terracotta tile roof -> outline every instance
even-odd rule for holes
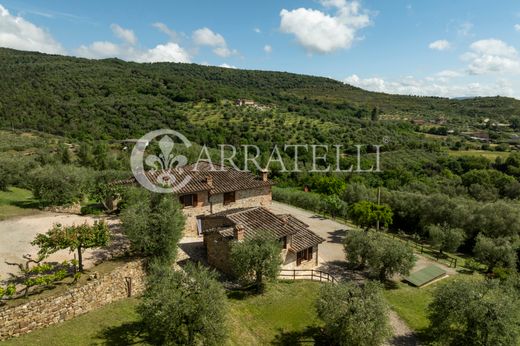
[[[275,184],[270,180],[264,181],[259,177],[249,172],[243,172],[230,167],[216,164],[211,165],[209,162],[201,161],[197,164],[193,164],[178,168],[166,170],[148,171],[145,174],[149,181],[159,186],[164,186],[161,182],[174,180],[175,181],[182,182],[186,177],[190,178],[189,182],[184,186],[174,192],[180,194],[208,191],[213,194],[271,186]],[[112,184],[121,185],[137,184],[136,178],[132,178],[115,182]]]
[[[233,238],[233,227],[228,226],[231,224],[243,226],[245,231],[244,235],[245,239],[250,239],[256,236],[260,236],[264,235],[273,237],[278,239],[287,236],[292,235],[293,239],[290,251],[297,252],[321,243],[325,240],[309,230],[306,224],[295,218],[291,215],[275,215],[265,208],[261,207],[254,207],[250,208],[239,208],[227,210],[217,213],[200,217],[203,219],[220,218],[227,221],[223,227],[219,227],[203,230],[204,233],[218,231],[224,237]]]

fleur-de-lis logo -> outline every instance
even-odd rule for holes
[[[187,138],[181,134],[173,130],[159,130],[148,133],[139,140],[139,142],[148,144],[152,140],[156,138],[161,138],[158,143],[160,151],[159,155],[153,154],[148,155],[144,159],[144,150],[142,148],[134,147],[131,157],[131,163],[132,171],[138,182],[150,191],[165,193],[175,192],[187,184],[191,178],[186,175],[182,181],[178,181],[172,171],[174,169],[178,172],[182,172],[182,167],[188,163],[187,158],[183,155],[175,155],[174,151],[175,145],[182,145],[189,148],[191,144]],[[149,168],[151,173],[160,172],[155,177],[155,184],[150,181],[146,175],[144,164]],[[176,144],[169,134],[180,139],[180,143]]]
[[[187,164],[187,158],[183,155],[178,155],[174,156],[172,152],[175,145],[173,141],[170,137],[166,135],[159,142],[159,147],[161,152],[158,156],[152,154],[147,156],[145,162],[151,169],[168,170],[174,168],[180,168]]]

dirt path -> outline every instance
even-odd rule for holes
[[[59,223],[65,225],[80,224],[86,222],[90,224],[99,219],[95,217],[53,213],[40,213],[36,215],[0,221],[0,280],[6,279],[12,274],[17,274],[19,268],[6,263],[25,263],[22,256],[30,253],[35,259],[38,249],[30,244],[37,234],[47,232],[54,224]],[[125,243],[119,228],[119,221],[116,219],[105,219],[111,228],[113,236],[112,243],[108,248],[102,249],[86,250],[84,254],[84,263],[87,268],[111,256],[112,253],[117,251]],[[72,259],[74,255],[70,254],[68,250],[62,250],[50,256],[46,261],[53,262],[59,262]]]

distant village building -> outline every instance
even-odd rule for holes
[[[235,105],[240,106],[256,106],[256,102],[254,100],[246,99],[238,99],[235,101]]]
[[[468,134],[469,138],[475,140],[483,141],[488,142],[490,141],[490,137],[488,133],[486,132],[473,132]]]
[[[427,122],[423,119],[414,119],[410,122],[412,122],[412,124],[417,125],[425,125],[426,123]]]
[[[304,268],[315,268],[318,264],[318,246],[325,240],[310,230],[308,225],[288,214],[277,215],[262,207],[232,209],[209,215],[199,217],[204,237],[204,244],[207,254],[208,263],[227,274],[232,274],[230,259],[230,248],[233,241],[238,242],[256,237],[269,237],[278,240],[282,247],[283,269]]]

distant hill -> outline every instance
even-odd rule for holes
[[[113,59],[97,60],[51,55],[0,48],[0,128],[32,129],[75,138],[118,139],[138,136],[147,130],[165,127],[182,129],[202,142],[224,140],[248,134],[262,133],[269,126],[282,132],[269,135],[285,136],[288,129],[297,131],[299,125],[311,134],[326,137],[339,127],[345,130],[364,128],[375,107],[377,114],[390,114],[409,118],[418,117],[452,117],[457,119],[483,117],[502,119],[520,115],[520,101],[511,98],[499,97],[474,98],[461,100],[432,97],[401,96],[370,92],[331,79],[289,73],[231,69],[190,64],[167,63],[141,64]],[[245,109],[231,105],[232,101],[239,98],[253,99],[259,104],[266,106],[268,110]],[[268,142],[274,138],[262,138]],[[282,123],[272,126],[277,121]]]

